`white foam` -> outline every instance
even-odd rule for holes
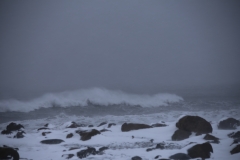
[[[30,101],[6,100],[0,101],[0,112],[13,111],[28,112],[42,107],[47,108],[55,106],[61,107],[82,106],[87,106],[89,102],[96,104],[108,106],[108,105],[119,104],[125,104],[134,106],[139,105],[143,107],[154,107],[165,106],[169,104],[169,103],[173,103],[178,102],[183,100],[183,98],[174,94],[161,93],[153,95],[144,95],[130,94],[119,91],[110,90],[99,88],[94,88],[92,89],[88,89],[62,92],[58,93],[50,93],[46,94],[39,98],[34,99]]]

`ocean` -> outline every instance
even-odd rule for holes
[[[184,98],[180,95],[165,93],[160,93],[151,95],[143,94],[131,94],[120,91],[103,89],[104,88],[91,88],[93,89],[88,89],[45,94],[46,95],[26,101],[17,100],[13,99],[0,101],[0,123],[11,121],[27,120],[45,118],[56,116],[64,114],[67,116],[84,116],[88,117],[112,115],[116,116],[133,115],[145,115],[157,113],[165,113],[173,111],[183,112],[186,111],[203,111],[207,112],[212,111],[234,111],[234,113],[239,114],[240,106],[240,99],[238,95],[230,96],[223,95],[219,96],[205,94],[205,95],[184,94]]]

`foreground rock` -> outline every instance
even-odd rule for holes
[[[212,129],[213,131],[211,124],[207,121],[201,117],[197,116],[186,116],[182,117],[176,124],[176,127],[182,130],[184,130],[190,132],[196,132],[196,135],[199,135],[208,133],[212,133]]]
[[[124,123],[121,128],[122,133],[123,132],[127,132],[133,130],[137,130],[142,129],[153,128],[151,126],[144,124],[130,123]]]
[[[142,160],[142,158],[138,156],[135,156],[130,159],[132,160]]]
[[[176,154],[175,154],[169,157],[170,159],[179,160],[186,160],[191,159],[191,157],[184,153],[178,153]]]
[[[0,133],[3,134],[11,134],[13,130],[14,131],[18,131],[25,128],[22,126],[24,125],[18,124],[11,122],[8,126],[7,124],[6,130],[4,130]]]
[[[76,131],[76,133],[77,133],[81,136],[81,140],[84,141],[91,139],[91,137],[95,136],[96,135],[101,134],[101,132],[95,129],[93,129],[89,131]]]
[[[213,152],[213,149],[210,143],[206,142],[207,143],[199,144],[198,144],[194,146],[189,149],[188,150],[188,155],[192,158],[202,158],[203,160],[207,158],[210,158],[211,154],[210,152],[214,153]]]
[[[13,160],[19,160],[19,153],[15,150],[13,148],[7,147],[0,147],[0,159],[9,159],[10,156]]]
[[[216,137],[212,135],[208,134],[206,134],[203,139],[207,140],[211,140],[208,142],[213,143],[219,144],[220,143],[219,138]]]
[[[240,144],[239,144],[233,148],[230,152],[232,154],[240,153]]]
[[[97,153],[96,149],[91,147],[86,148],[88,149],[82,150],[78,152],[77,153],[78,158],[83,159],[81,158],[85,158],[90,155],[96,155]]]
[[[233,132],[229,134],[228,133],[228,137],[236,139],[236,138],[240,138],[240,131],[236,131],[238,132]]]
[[[239,127],[240,125],[240,121],[237,120],[233,118],[227,118],[227,119],[220,121],[218,125],[218,129],[236,129],[238,125]]]
[[[44,144],[59,144],[65,141],[61,140],[62,139],[49,139],[47,140],[42,140],[41,143]]]
[[[15,138],[23,138],[25,133],[24,131],[18,131],[14,137]]]
[[[65,154],[61,156],[66,159],[71,159],[74,155],[75,154]]]
[[[67,138],[72,138],[73,137],[73,133],[69,133],[66,137]]]
[[[176,130],[172,136],[172,140],[175,141],[179,141],[189,138],[189,137],[191,134],[191,132],[186,131],[178,129],[179,130]]]

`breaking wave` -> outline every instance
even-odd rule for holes
[[[43,108],[58,107],[62,107],[66,108],[67,107],[77,106],[88,107],[89,103],[102,106],[120,105],[121,104],[129,105],[129,107],[134,106],[149,107],[153,107],[166,106],[171,103],[175,103],[183,100],[183,98],[178,96],[174,94],[161,93],[153,95],[145,95],[131,94],[120,91],[110,90],[105,89],[101,88],[94,88],[90,89],[85,89],[73,91],[68,91],[57,93],[50,93],[46,94],[39,98],[34,99],[29,101],[21,101],[12,99],[10,100],[4,100],[0,101],[0,112],[14,111],[23,112],[28,112],[33,111],[37,109]]]

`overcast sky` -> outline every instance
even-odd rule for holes
[[[26,0],[22,1],[5,0],[0,2],[0,98],[16,98],[44,93],[95,87],[102,87],[130,92],[161,92],[161,88],[186,88],[198,86],[235,85],[240,83],[240,0],[229,0],[173,1],[161,0],[141,1],[130,0],[73,1],[51,1],[47,0],[35,1]]]

